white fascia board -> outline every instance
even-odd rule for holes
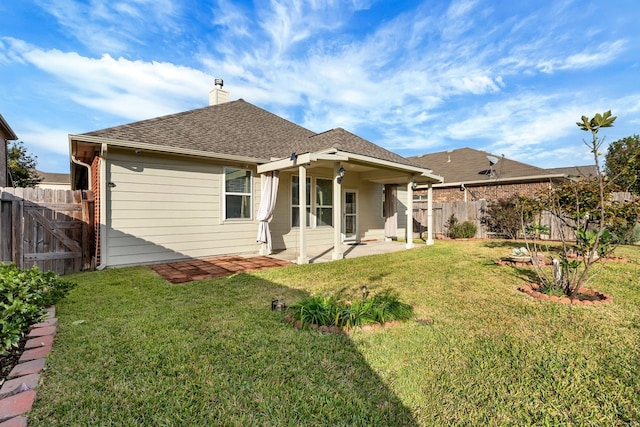
[[[297,155],[292,161],[291,158],[285,158],[269,162],[258,166],[257,171],[259,174],[277,170],[284,170],[294,168],[304,164],[320,161],[335,161],[348,162],[349,157],[342,155],[338,155],[325,152],[315,152],[313,153],[305,153]]]
[[[257,164],[267,162],[268,160],[259,158],[210,152],[151,144],[130,141],[120,140],[82,135],[69,135],[70,140],[80,142],[100,144],[107,144],[110,146],[115,147],[144,150],[144,151],[175,154],[189,156],[209,158]]]

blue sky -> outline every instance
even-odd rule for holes
[[[545,168],[594,163],[582,141],[589,136],[574,124],[582,116],[610,110],[618,117],[615,127],[605,131],[608,143],[640,132],[640,3],[636,0],[593,1],[463,0],[459,1],[289,0],[232,1],[226,0],[21,0],[0,3],[0,88],[0,113],[31,152],[38,156],[38,169],[51,172],[68,172],[68,133],[80,133],[205,106],[215,77],[223,78],[232,99],[242,98],[319,133],[340,126],[399,154],[409,156],[464,147],[472,147]]]

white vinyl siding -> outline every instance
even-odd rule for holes
[[[108,188],[104,198],[109,212],[107,216],[107,244],[105,261],[108,266],[116,266],[166,261],[238,253],[255,253],[258,248],[255,239],[257,228],[255,221],[224,221],[223,209],[224,189],[224,166],[209,162],[190,159],[143,155],[135,155],[131,152],[109,151],[107,178],[115,186]],[[250,199],[250,211],[255,210],[259,200],[259,193]],[[259,190],[252,177],[251,187]]]

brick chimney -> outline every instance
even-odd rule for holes
[[[220,78],[216,78],[214,82],[214,88],[210,91],[209,96],[209,105],[216,105],[224,103],[229,101],[229,92],[222,89],[223,85],[223,80]]]

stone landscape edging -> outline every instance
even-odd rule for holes
[[[519,287],[518,290],[532,297],[543,300],[547,300],[561,303],[562,304],[581,305],[586,306],[604,304],[608,304],[614,301],[610,295],[594,290],[585,288],[580,289],[580,293],[592,295],[599,298],[598,300],[581,300],[576,298],[572,299],[565,296],[561,297],[548,295],[538,291],[540,286],[532,283]]]
[[[55,315],[55,307],[52,306],[46,309],[47,313],[44,321],[30,326],[23,353],[20,357],[18,363],[11,371],[0,389],[0,427],[24,427],[28,424],[25,415],[31,410],[36,396],[36,389],[40,380],[40,372],[44,369],[46,356],[50,353],[57,330],[58,321]]]

